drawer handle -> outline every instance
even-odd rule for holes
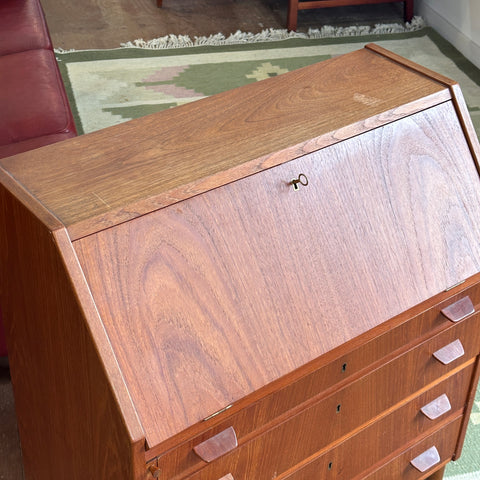
[[[421,408],[421,412],[428,418],[431,420],[435,420],[446,413],[451,410],[451,405],[448,398],[446,394],[444,394],[434,400]]]
[[[152,475],[150,476],[156,479],[160,477],[162,472],[161,469],[154,465],[150,465],[147,470]]]
[[[441,310],[441,313],[447,318],[453,322],[457,322],[465,318],[469,315],[475,312],[473,304],[468,296],[465,297],[450,305]]]
[[[410,462],[412,466],[422,473],[429,469],[440,462],[440,457],[438,451],[435,446],[433,446],[415,458]]]
[[[233,427],[230,427],[223,431],[203,442],[193,448],[194,452],[203,460],[209,463],[232,450],[238,446],[236,434]]]
[[[453,342],[440,349],[433,353],[434,357],[443,364],[446,365],[463,356],[465,353],[463,346],[460,340],[458,339]]]

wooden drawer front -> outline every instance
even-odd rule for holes
[[[324,455],[293,472],[279,477],[279,480],[324,480],[328,478],[334,479],[363,480],[422,480],[435,471],[435,467],[422,474],[411,465],[410,461],[420,454],[433,446],[437,449],[441,459],[440,464],[450,460],[454,454],[463,418],[458,416],[448,423],[435,431],[419,442],[413,447],[401,453],[394,453],[388,457],[380,460],[381,468],[375,467],[375,472],[369,474],[365,470],[357,475],[353,473],[351,477],[338,474],[337,460],[330,455]],[[343,454],[343,459],[348,452],[348,447],[352,448],[349,453],[355,452],[350,461],[363,466],[366,462],[362,462],[358,451],[353,450],[356,444],[347,442]],[[367,467],[371,471],[371,465]],[[361,471],[360,467],[357,471]],[[241,479],[233,477],[237,480]]]
[[[247,479],[270,479],[292,468],[306,458],[320,454],[323,448],[326,452],[332,448],[331,442],[338,439],[331,432],[344,430],[343,425],[352,423],[350,419],[356,416],[356,412],[337,412],[335,403],[322,401],[312,407],[253,439],[208,464],[198,472],[189,477],[193,480],[210,480],[231,473],[234,478]],[[352,438],[354,451],[366,449],[367,441],[378,443],[364,452],[368,460],[364,468],[368,468],[372,461],[379,460],[421,433],[439,425],[452,415],[463,411],[473,369],[473,362],[447,379],[385,416],[380,417],[375,423]],[[451,407],[446,413],[435,420],[431,420],[421,413],[421,408],[444,394],[448,396]],[[340,465],[339,472],[348,472],[347,476],[337,477],[350,480],[350,475],[362,470],[353,470],[353,465],[347,469],[348,457],[342,444],[327,455]],[[354,397],[357,407],[369,402],[372,392],[364,390],[363,395]],[[187,471],[177,477],[169,474],[159,458],[159,464],[165,478],[185,478]],[[395,436],[388,433],[395,432]]]
[[[261,409],[261,414],[257,417],[267,421],[304,402],[339,383],[348,381],[350,377],[354,376],[358,377],[364,371],[368,370],[372,365],[382,361],[386,357],[392,358],[397,350],[405,350],[406,345],[415,345],[443,328],[451,327],[451,321],[440,313],[442,309],[454,303],[460,299],[467,297],[476,305],[480,304],[480,283],[474,283],[458,293],[449,297],[445,293],[440,296],[442,300],[410,319],[407,312],[398,319],[394,319],[382,326],[382,332],[375,328],[375,337],[360,346],[322,366],[276,393],[261,400],[262,406],[254,407],[257,414]],[[480,281],[480,275],[476,275],[476,281]]]
[[[312,451],[308,455],[327,445],[373,418],[415,392],[421,389],[478,354],[480,342],[480,314],[476,314],[457,324],[451,324],[451,327],[354,382],[327,396],[319,396],[303,406],[303,411],[299,407],[270,423],[270,428],[298,412],[304,411],[305,416],[311,418],[308,422],[314,421],[323,422],[328,418],[329,428],[318,437]],[[202,462],[192,451],[194,447],[228,428],[233,427],[241,444],[262,433],[266,428],[254,430],[254,425],[263,424],[264,404],[257,403],[216,426],[159,458],[159,465],[168,477],[200,468]],[[444,365],[433,357],[434,353],[456,341],[460,341],[465,353],[456,360]],[[358,398],[366,399],[359,404]]]
[[[418,480],[423,479],[431,475],[439,466],[452,459],[455,451],[462,420],[462,417],[456,419],[438,431],[430,435],[407,450],[399,454],[394,456],[393,460],[386,460],[386,464],[372,473],[359,475],[353,480],[385,480],[389,479]],[[435,447],[440,457],[440,462],[436,465],[422,473],[413,467],[410,462],[432,447]],[[307,477],[298,477],[292,476],[288,480],[300,480]],[[309,478],[313,480],[314,476]]]

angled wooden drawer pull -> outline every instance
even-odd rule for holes
[[[221,432],[193,448],[194,451],[200,458],[206,462],[211,462],[232,450],[238,446],[236,434],[233,427],[229,427],[229,428]],[[228,474],[226,478],[228,479]]]
[[[447,318],[453,322],[457,322],[465,318],[469,315],[475,312],[473,304],[468,296],[465,297],[450,305],[441,310],[441,313]]]
[[[421,472],[424,472],[440,462],[440,457],[438,451],[435,446],[433,446],[412,460],[410,461],[411,465]]]
[[[434,357],[443,364],[446,365],[463,356],[465,353],[463,346],[460,340],[458,339],[453,342],[440,349],[433,353]]]
[[[161,469],[154,465],[150,465],[148,468],[148,472],[151,474],[150,478],[160,478],[162,471],[161,473]]]
[[[446,413],[451,410],[451,405],[447,395],[444,394],[434,400],[421,408],[421,412],[428,418],[431,420],[435,420]]]

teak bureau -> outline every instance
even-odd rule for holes
[[[480,213],[479,146],[458,84],[371,44],[359,51],[193,103],[1,161],[0,218],[1,304],[5,317],[12,378],[27,479],[224,480],[375,480],[441,478],[444,465],[459,456],[479,375],[480,331]]]

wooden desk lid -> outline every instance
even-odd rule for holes
[[[420,74],[367,49],[362,50],[254,84],[44,148],[1,160],[0,164],[66,226],[72,239],[78,238],[114,224],[121,222],[291,159],[404,116],[449,98],[448,81],[436,81],[440,76]]]
[[[252,176],[76,241],[74,245],[151,447],[198,422],[376,326],[480,271],[480,182],[466,142],[450,101],[441,105]],[[289,181],[303,172],[309,183],[295,191]]]

